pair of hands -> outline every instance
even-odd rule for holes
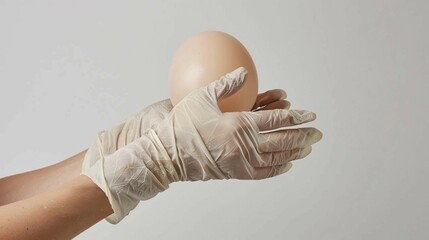
[[[311,145],[321,139],[322,133],[314,128],[306,128],[279,130],[281,128],[312,121],[316,118],[314,113],[304,110],[288,110],[290,103],[285,100],[286,94],[281,90],[273,90],[259,95],[254,106],[254,111],[225,113],[220,112],[217,101],[234,93],[243,85],[248,72],[243,68],[239,68],[207,86],[194,91],[186,97],[173,108],[168,100],[151,105],[135,116],[127,120],[109,131],[100,132],[93,146],[89,148],[84,160],[83,173],[91,178],[106,194],[115,213],[106,219],[112,223],[117,223],[138,205],[139,201],[148,199],[167,189],[172,182],[217,179],[261,179],[276,176],[290,169],[292,160],[306,157],[311,151]]]

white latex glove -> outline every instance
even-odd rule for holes
[[[275,176],[287,171],[290,167],[289,161],[304,157],[310,153],[312,144],[320,140],[322,135],[320,131],[314,128],[289,129],[265,133],[259,131],[270,131],[311,121],[316,117],[314,113],[303,110],[272,110],[253,112],[247,112],[221,113],[217,105],[217,100],[231,95],[241,87],[245,79],[247,72],[244,68],[240,68],[207,86],[194,91],[177,104],[166,118],[157,125],[143,133],[141,137],[116,151],[111,154],[105,154],[102,147],[95,151],[89,151],[85,157],[83,167],[83,174],[89,176],[106,194],[115,213],[106,219],[112,223],[117,223],[131,211],[135,208],[139,201],[149,199],[168,188],[170,183],[178,181],[220,179],[261,179]]]
[[[99,132],[96,140],[89,149],[88,151],[92,151],[99,152],[98,148],[102,148],[104,154],[110,154],[122,147],[142,136],[145,131],[160,123],[170,112],[173,107],[169,99],[166,99],[152,104],[142,110],[131,117],[123,121],[119,124],[110,129]],[[281,89],[272,89],[258,95],[254,105],[251,111],[260,111],[276,109],[289,109],[290,105],[290,102],[284,99],[288,96],[285,91]]]

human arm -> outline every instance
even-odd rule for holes
[[[55,190],[47,192],[19,201],[0,207],[0,239],[16,240],[61,239],[71,239],[96,223],[109,215],[113,212],[111,208],[108,200],[104,192],[85,176],[78,176]]]
[[[87,150],[85,150],[65,160],[50,166],[45,167],[35,170],[14,175],[3,178],[0,179],[0,206],[31,197],[54,189],[66,183],[79,176],[83,160]]]

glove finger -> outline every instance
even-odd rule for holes
[[[312,121],[316,119],[316,114],[312,112],[305,110],[293,110],[277,109],[272,110],[251,112],[246,112],[245,114],[251,117],[255,122],[258,127],[259,131],[268,131],[277,129],[283,127],[293,126]]]
[[[258,95],[256,99],[255,103],[252,109],[257,109],[261,107],[263,107],[273,102],[277,102],[275,101],[286,99],[287,95],[285,91],[281,89],[272,89]]]
[[[278,152],[270,152],[262,153],[261,152],[259,161],[251,162],[251,164],[255,167],[266,167],[286,164],[291,161],[304,158],[310,154],[312,150],[311,146],[304,148],[299,148],[286,151]]]
[[[233,94],[239,90],[243,86],[247,76],[248,71],[244,67],[240,67],[225,75],[219,79],[209,84],[206,88],[213,100],[219,100],[227,97]]]
[[[290,108],[291,104],[289,101],[285,100],[277,100],[279,101],[272,102],[260,108],[255,109],[254,111],[263,111],[267,110],[282,109],[286,109],[286,110]]]
[[[258,141],[258,149],[260,153],[269,152],[280,152],[294,149],[299,148],[305,148],[317,142],[321,139],[323,135],[318,129],[314,128],[298,128],[296,129],[289,129],[273,132],[259,134]]]
[[[282,165],[278,165],[267,167],[255,167],[253,170],[253,174],[255,174],[251,177],[256,180],[269,178],[282,174],[288,171],[289,171],[292,166],[292,163],[288,162],[288,163]]]

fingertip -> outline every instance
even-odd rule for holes
[[[285,107],[283,108],[287,110],[290,109],[291,105],[292,104],[288,101],[286,100],[282,100],[285,102]]]
[[[317,135],[316,133],[317,137],[316,138],[317,142],[321,140],[323,138],[323,134],[320,130],[316,129],[317,131]]]
[[[307,110],[290,110],[290,112],[295,113],[295,119],[297,124],[310,122],[315,120],[317,116],[316,115],[315,113]]]
[[[228,74],[233,76],[230,77],[237,79],[241,81],[245,81],[246,78],[248,73],[247,69],[244,67],[238,67],[238,68],[234,70],[230,73]]]
[[[279,171],[279,175],[287,172],[291,169],[293,164],[290,162],[289,162],[285,164],[280,167]]]
[[[310,146],[303,149],[302,150],[299,155],[299,159],[300,159],[304,158],[310,154],[312,150],[312,146],[310,144]]]
[[[287,94],[285,90],[281,89],[277,89],[281,92],[281,99],[286,99],[287,98]]]
[[[317,117],[316,113],[310,111],[306,111],[303,115],[304,122],[314,121]]]
[[[323,133],[319,130],[315,128],[311,128],[311,131],[309,133],[309,138],[311,139],[309,139],[312,145],[313,144],[319,142],[322,138],[323,137]]]
[[[223,76],[219,79],[213,82],[206,87],[212,94],[210,94],[218,100],[225,98],[232,95],[233,94],[239,90],[244,84],[248,73],[247,69],[243,67],[240,67]]]

